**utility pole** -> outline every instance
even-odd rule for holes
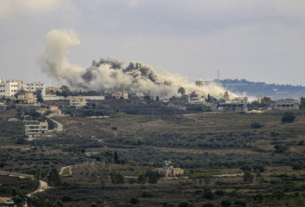
[[[219,74],[219,70],[218,69],[217,76],[218,82],[220,79]]]

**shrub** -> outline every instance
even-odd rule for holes
[[[256,122],[252,123],[251,122],[251,127],[257,129],[261,127],[260,123]]]
[[[64,202],[68,202],[72,201],[72,199],[69,195],[65,195],[64,197],[63,195],[62,201]]]
[[[225,195],[225,191],[223,189],[219,189],[215,191],[215,194],[221,196]]]
[[[290,123],[294,122],[296,117],[293,113],[289,112],[285,112],[282,117],[281,122],[284,123]]]
[[[142,197],[146,198],[147,197],[154,197],[154,194],[150,191],[143,191],[142,193]]]
[[[253,165],[253,170],[255,173],[257,169],[258,170],[262,173],[263,172],[265,172],[265,167],[261,165],[255,165],[254,167]]]
[[[128,183],[131,184],[136,184],[138,182],[137,179],[131,178],[129,180],[128,178]]]
[[[241,167],[242,168],[239,168],[245,172],[246,171],[251,172],[252,171],[251,167],[247,166],[249,165],[245,165]]]
[[[194,206],[191,201],[187,200],[180,202],[178,206],[179,207],[194,207]]]
[[[282,200],[280,199],[284,198],[285,195],[283,191],[279,190],[275,190],[272,194],[272,197],[277,198],[278,200]]]
[[[117,130],[117,127],[111,127],[112,130]]]
[[[115,184],[124,184],[124,178],[123,174],[117,171],[112,171],[110,174],[112,183]]]
[[[237,200],[235,201],[235,205],[239,206],[244,207],[246,206],[246,202],[245,201]]]
[[[261,193],[259,193],[255,195],[254,198],[255,201],[261,203],[263,200],[263,194]]]
[[[215,205],[211,203],[206,203],[202,206],[205,207],[215,207]]]
[[[229,200],[225,200],[221,202],[221,206],[224,207],[230,207],[231,206],[231,202]]]
[[[254,177],[249,171],[245,171],[243,181],[247,183],[252,183],[254,178]]]
[[[206,190],[205,190],[203,194],[203,197],[207,199],[213,200],[215,196],[214,193],[212,193],[210,189]]]
[[[132,204],[137,204],[141,201],[137,198],[131,198],[129,202]]]
[[[297,145],[301,145],[300,146],[304,145],[304,140],[300,140],[302,141],[299,141]]]
[[[275,153],[283,153],[289,149],[285,146],[281,145],[275,145],[274,147],[275,149]]]
[[[294,162],[290,165],[292,165],[293,170],[302,170],[303,167],[300,162],[296,161],[298,162]]]

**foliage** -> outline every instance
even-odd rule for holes
[[[47,175],[48,183],[49,185],[54,186],[58,186],[62,183],[61,182],[58,172],[56,168],[52,168],[50,171],[48,177]]]
[[[138,182],[139,184],[143,184],[147,183],[147,181],[146,172],[143,171],[139,173],[138,178]]]
[[[112,130],[117,130],[118,128],[114,126],[115,127],[111,127]]]
[[[42,93],[42,89],[38,89],[33,93],[35,94],[37,98],[37,102],[43,103],[41,102],[43,102]]]
[[[154,194],[150,191],[143,191],[142,193],[142,197],[146,198],[149,197],[154,197]]]
[[[137,204],[141,201],[137,198],[131,198],[129,202],[132,204]]]
[[[255,195],[254,198],[255,201],[261,203],[263,201],[263,197],[264,198],[262,193],[259,193]]]
[[[293,162],[292,165],[291,163],[293,170],[302,170],[303,168],[303,166],[301,162],[299,161],[295,161],[297,162]]]
[[[146,173],[146,177],[148,177],[148,182],[152,184],[154,184],[158,182],[158,180],[161,176],[158,172],[150,170],[147,170]]]
[[[123,173],[122,173],[118,171],[112,171],[110,174],[112,183],[115,184],[124,184],[124,177]]]
[[[253,142],[261,138],[251,132],[242,132],[240,133],[232,133],[212,135],[201,134],[189,135],[180,134],[154,133],[146,134],[142,135],[143,138],[140,143],[137,138],[138,137],[132,136],[120,137],[116,140],[112,140],[109,142],[121,142],[122,144],[133,145],[143,145],[163,147],[176,147],[199,148],[209,149],[228,148],[248,148],[253,147],[247,143]]]
[[[179,207],[194,207],[193,203],[190,201],[189,200],[185,200],[185,201],[180,202],[178,206]]]
[[[117,152],[115,150],[114,155],[114,160],[117,165],[119,162],[119,160]]]
[[[236,203],[234,204],[238,206],[245,207],[246,206],[246,202],[241,200],[237,200],[233,203]]]
[[[224,207],[230,207],[231,206],[231,202],[228,200],[224,200],[221,202],[221,206]]]
[[[275,145],[274,147],[275,149],[275,153],[283,153],[289,149],[285,146],[281,145]]]
[[[244,172],[243,181],[246,183],[252,183],[254,178],[254,176],[250,173],[252,172],[246,171]]]
[[[281,122],[284,123],[290,123],[294,122],[296,117],[293,113],[289,112],[285,112],[282,117]]]
[[[222,189],[219,189],[215,191],[215,194],[219,196],[224,196],[226,192]]]
[[[211,189],[205,189],[203,193],[203,198],[207,199],[212,200],[214,199],[215,195],[216,194],[212,193]]]
[[[276,190],[272,193],[272,197],[277,198],[279,200],[283,199],[285,195],[282,190]]]
[[[206,203],[202,206],[205,207],[215,207],[215,205],[211,203],[207,202],[209,203]]]
[[[252,124],[251,122],[251,127],[257,129],[261,127],[261,124],[258,122],[253,122]]]
[[[26,196],[25,195],[21,190],[14,188],[12,191],[12,200],[13,200],[15,204],[20,205],[24,204],[26,200]]]

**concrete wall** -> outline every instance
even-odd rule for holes
[[[54,96],[43,96],[43,99],[46,101],[51,101],[55,100],[53,101],[60,100],[66,100],[68,101],[73,98],[78,97],[76,96],[68,96],[66,97],[62,96],[58,96],[52,95]],[[105,97],[103,96],[85,96],[86,100],[105,100]]]

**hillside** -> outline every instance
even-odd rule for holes
[[[233,92],[242,94],[245,93],[249,96],[262,97],[268,96],[272,96],[275,100],[282,98],[294,98],[298,99],[303,96],[305,96],[305,87],[300,85],[295,85],[297,86],[286,84],[287,85],[273,84],[267,84],[264,82],[251,82],[244,79],[240,80],[236,79],[234,80],[230,79],[226,79],[224,80],[219,80],[223,87]]]

